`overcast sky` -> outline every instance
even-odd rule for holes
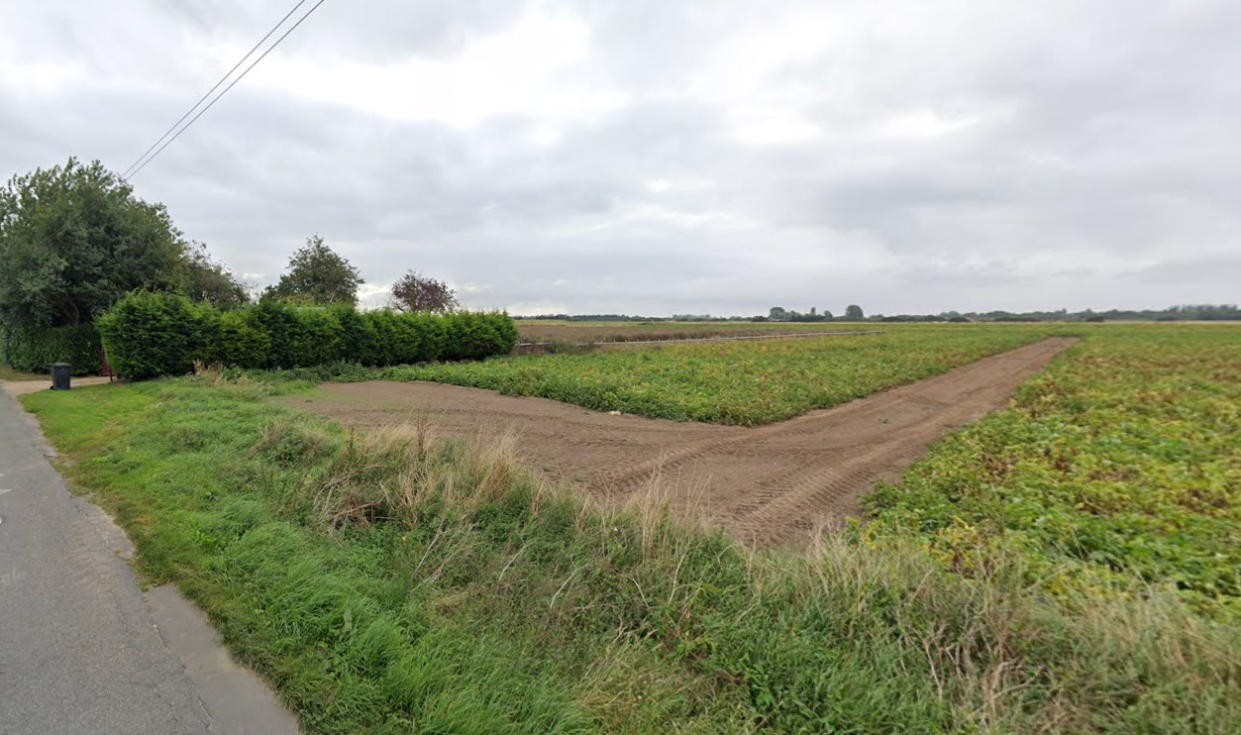
[[[1235,0],[767,2],[632,0],[529,3],[470,0],[330,0],[132,182],[142,199],[166,202],[177,225],[254,284],[273,282],[304,237],[317,232],[362,270],[370,304],[408,267],[448,280],[468,306],[506,308],[517,313],[585,312],[754,314],[773,306],[840,311],[853,301],[876,313],[1131,307],[1241,300],[1241,4]],[[49,0],[0,4],[0,168],[6,176],[77,156],[123,170],[292,6],[294,0]]]

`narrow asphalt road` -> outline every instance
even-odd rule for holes
[[[48,462],[49,450],[35,424],[6,392],[0,389],[0,733],[6,735],[55,733],[62,735],[113,733],[169,735],[175,733],[296,733],[295,722],[257,678],[233,665],[201,614],[170,588],[153,589],[148,601],[124,557],[130,547],[126,537],[99,508],[69,492],[64,481]]]

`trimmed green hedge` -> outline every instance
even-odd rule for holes
[[[86,375],[98,373],[100,369],[100,336],[92,324],[34,329],[0,325],[0,362],[15,370],[34,373],[46,373],[53,362],[69,362],[73,375]]]
[[[518,339],[513,319],[502,313],[461,312],[443,315],[386,311],[359,312],[349,307],[297,307],[267,300],[249,308],[221,312],[207,305],[195,305],[181,295],[139,291],[126,296],[96,321],[114,370],[124,378],[137,379],[189,373],[194,361],[246,368],[283,368],[308,367],[341,361],[380,366],[436,361],[471,360],[510,353]]]

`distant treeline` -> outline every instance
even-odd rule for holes
[[[617,314],[585,314],[581,315],[559,314],[545,315],[513,316],[514,319],[531,320],[547,320],[593,322],[599,321],[608,322],[668,322],[691,321],[752,321],[756,317],[742,316],[683,315],[674,315],[670,317],[659,317]]]
[[[1128,310],[1114,309],[1103,311],[1088,310],[1071,312],[1064,309],[1052,311],[1012,312],[1000,310],[985,312],[965,312],[949,311],[936,314],[906,314],[892,315],[874,314],[864,317],[833,317],[830,313],[801,313],[777,308],[767,315],[745,316],[715,316],[708,314],[682,314],[664,317],[616,314],[591,314],[573,315],[567,314],[516,316],[516,319],[538,320],[644,322],[693,321],[822,322],[843,321],[896,322],[1030,322],[1053,321],[1088,322],[1117,321],[1241,321],[1241,308],[1234,304],[1174,305],[1162,310]]]

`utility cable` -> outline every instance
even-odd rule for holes
[[[121,177],[127,179],[137,174],[208,110],[286,38],[327,0],[319,0],[312,7],[281,35],[259,56],[210,101],[195,114],[170,137],[167,136],[173,130],[202,103],[202,98],[189,110],[129,168]],[[282,24],[306,1],[300,0],[288,14],[251,49],[203,98],[204,100],[247,59]],[[167,139],[160,146],[160,140]]]

